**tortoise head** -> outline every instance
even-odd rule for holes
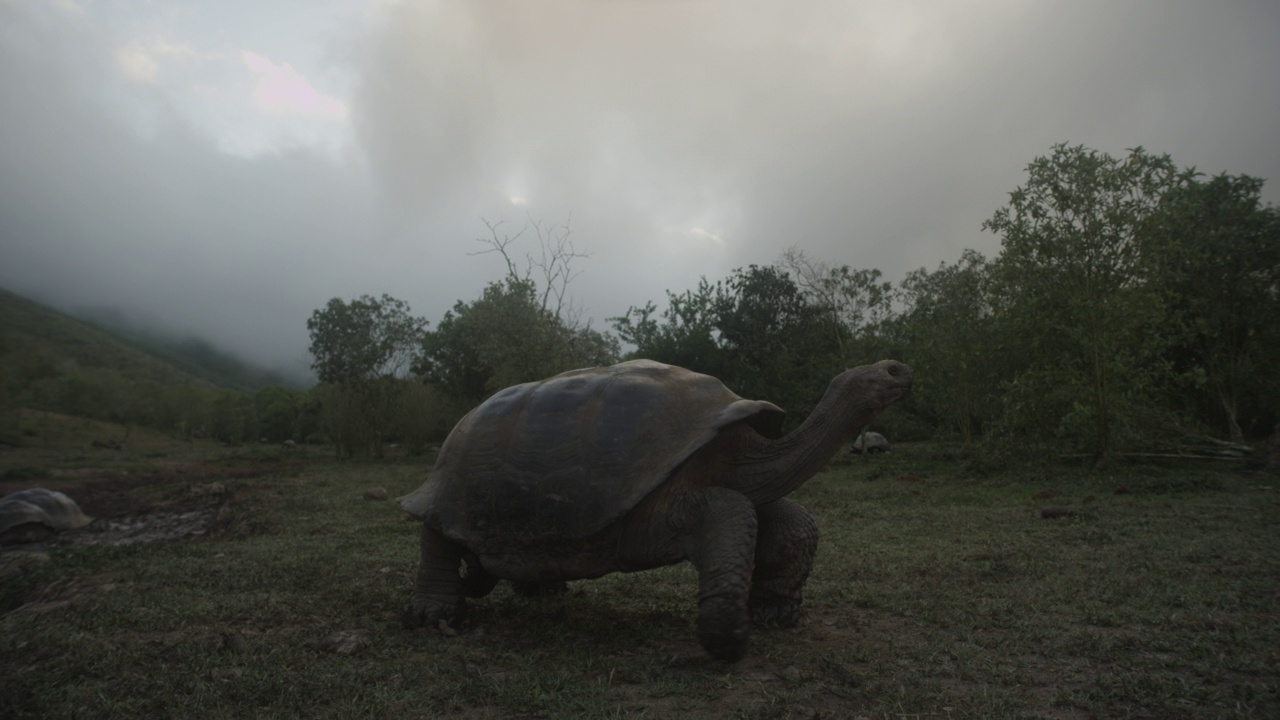
[[[844,397],[855,399],[859,410],[875,412],[882,410],[907,395],[912,387],[913,377],[910,367],[896,360],[883,360],[873,364],[861,366],[847,370],[837,378]]]

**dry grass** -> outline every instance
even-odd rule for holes
[[[1105,474],[1058,468],[1010,471],[975,480],[922,446],[901,448],[887,457],[836,463],[794,496],[817,515],[824,536],[800,628],[756,633],[748,658],[729,668],[708,660],[693,637],[695,575],[685,566],[573,584],[565,596],[527,600],[503,588],[473,605],[472,625],[455,636],[403,631],[397,622],[416,562],[416,528],[389,503],[361,499],[366,487],[382,484],[394,497],[417,486],[427,464],[406,460],[361,465],[283,457],[277,450],[240,449],[212,462],[206,447],[132,459],[132,473],[147,480],[117,490],[141,504],[182,506],[219,502],[219,529],[211,538],[125,547],[58,545],[46,560],[10,564],[0,628],[0,700],[7,717],[295,717],[433,716],[467,718],[651,717],[824,718],[1263,718],[1280,716],[1280,503],[1275,476],[1202,467],[1118,467]],[[47,449],[6,450],[0,469],[44,463],[51,476],[74,466],[80,476],[57,478],[68,490],[103,479],[84,461],[61,464]],[[1050,502],[1075,512],[1059,520],[1041,520],[1039,509]],[[325,641],[339,631],[359,650],[343,656]],[[226,487],[214,498],[190,490],[212,481]]]

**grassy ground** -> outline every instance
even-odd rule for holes
[[[418,530],[388,501],[364,500],[363,491],[380,484],[394,497],[418,486],[427,467],[423,461],[333,464],[323,454],[171,444],[156,439],[150,448],[98,455],[39,444],[0,453],[5,491],[38,484],[85,491],[94,511],[220,504],[218,529],[203,539],[132,546],[52,546],[46,559],[5,557],[0,624],[0,703],[6,717],[364,717],[555,718],[559,717],[914,718],[1280,718],[1280,498],[1276,476],[1210,467],[1120,466],[1104,473],[1054,467],[970,477],[930,446],[902,447],[886,457],[837,461],[794,496],[817,516],[824,537],[799,628],[756,632],[747,658],[730,668],[708,660],[693,637],[695,576],[686,566],[572,584],[567,595],[541,599],[520,598],[505,587],[473,605],[471,626],[455,636],[400,629],[397,616],[409,597]],[[1066,506],[1074,515],[1042,520],[1046,505]],[[216,482],[224,492],[199,492]]]

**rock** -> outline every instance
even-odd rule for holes
[[[333,633],[319,642],[319,649],[345,656],[350,656],[372,645],[372,633],[367,630],[344,630]]]
[[[389,494],[387,490],[380,486],[373,486],[366,490],[363,495],[364,499],[368,500],[381,501],[389,499]]]

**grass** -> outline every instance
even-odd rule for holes
[[[337,464],[314,452],[304,460],[275,450],[141,445],[102,470],[44,446],[5,451],[0,467],[46,472],[69,492],[127,466],[139,483],[123,488],[141,506],[205,502],[188,488],[216,481],[227,488],[218,533],[204,539],[135,546],[52,546],[48,561],[22,561],[6,578],[6,612],[0,619],[0,701],[7,717],[256,717],[661,718],[1263,718],[1280,716],[1280,502],[1274,475],[1209,467],[1117,466],[1103,473],[1045,466],[972,477],[922,444],[869,460],[838,460],[793,496],[816,515],[824,537],[799,628],[756,632],[747,658],[730,668],[708,660],[694,638],[696,575],[686,566],[570,584],[567,595],[533,600],[503,587],[472,605],[471,625],[455,636],[401,630],[398,621],[416,567],[416,528],[390,502],[363,500],[364,489],[381,484],[393,497],[417,487],[428,465],[415,460]],[[339,631],[358,634],[369,645],[349,656],[331,652],[325,640]],[[1045,505],[1067,506],[1075,515],[1047,521],[1038,512]]]

